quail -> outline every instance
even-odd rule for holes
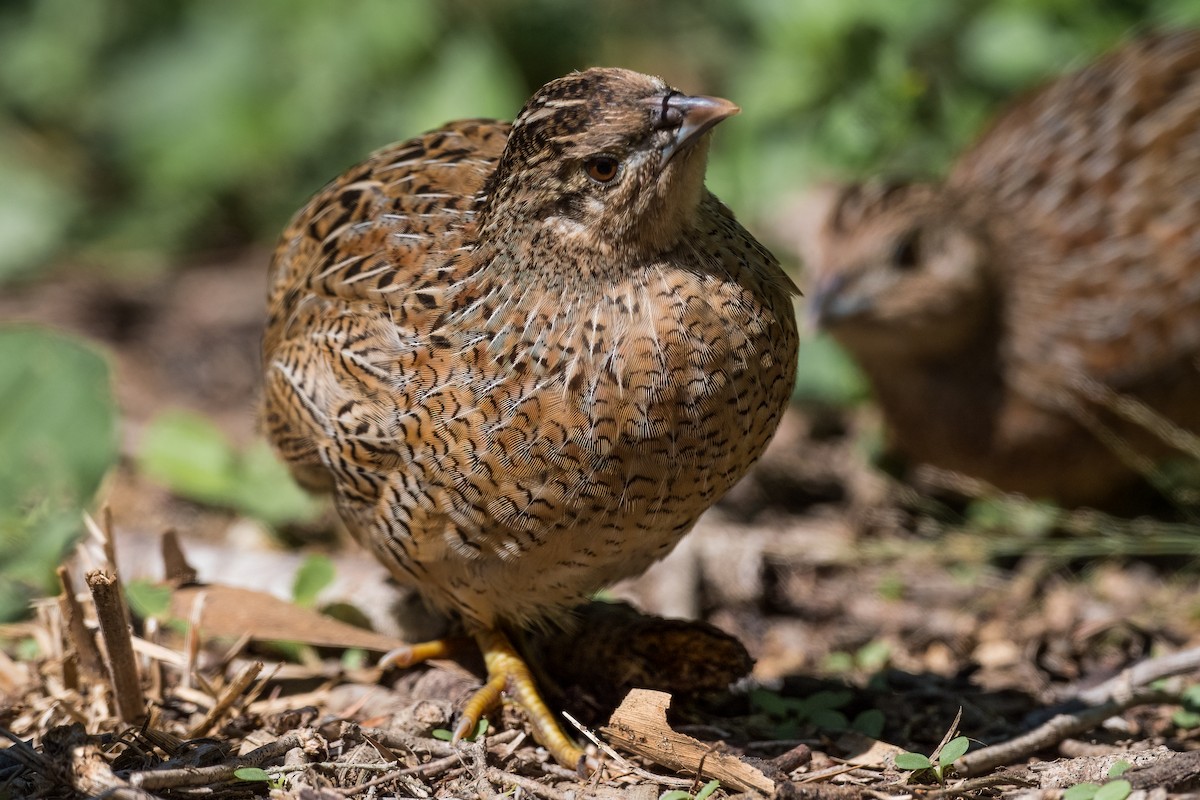
[[[857,360],[870,380],[889,427],[892,449],[902,457],[983,479],[998,488],[1071,505],[1122,506],[1159,459],[1197,451],[1193,432],[1200,428],[1200,31],[1146,35],[1016,102],[961,156],[942,183],[873,182],[824,189],[800,247],[812,275],[809,320],[830,333]]]
[[[536,737],[563,765],[578,767],[583,753],[561,732],[513,642],[521,630],[558,624],[595,591],[660,559],[759,457],[779,422],[792,390],[797,342],[792,300],[797,289],[772,256],[703,185],[711,127],[740,110],[728,100],[682,94],[656,78],[621,69],[589,69],[552,81],[533,94],[513,123],[466,119],[383,149],[332,181],[291,220],[275,252],[269,276],[268,325],[264,339],[264,429],[296,477],[309,488],[330,491],[346,527],[403,583],[414,586],[432,606],[460,619],[483,653],[489,679],[464,707],[454,734],[461,737],[507,690],[528,715]],[[446,653],[449,643],[440,640],[405,647],[392,658],[402,665]]]

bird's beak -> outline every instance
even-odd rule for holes
[[[660,115],[659,126],[663,128],[675,128],[674,136],[661,150],[663,167],[679,152],[692,144],[719,122],[740,112],[740,108],[732,102],[721,98],[705,96],[691,96],[674,93],[653,100]]]
[[[847,290],[850,282],[847,275],[839,273],[819,278],[808,300],[806,317],[807,327],[810,332],[814,332],[831,327],[840,322],[864,312],[870,308],[870,302],[865,298]]]

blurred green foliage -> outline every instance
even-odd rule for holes
[[[332,561],[325,555],[312,554],[308,556],[298,569],[294,577],[292,591],[293,602],[300,606],[311,608],[316,606],[318,595],[334,581],[336,569]]]
[[[715,0],[560,2],[556,0],[358,0],[346,4],[311,0],[175,0],[14,0],[0,12],[0,281],[61,261],[162,268],[184,253],[270,241],[299,204],[329,178],[373,148],[460,116],[512,116],[533,87],[572,69],[605,62],[655,72],[685,89],[732,96],[746,111],[718,137],[709,183],[753,225],[772,214],[782,195],[817,178],[874,171],[935,172],[972,137],[998,103],[1043,77],[1097,54],[1136,27],[1200,22],[1196,0],[757,0],[736,4]]]
[[[117,414],[109,382],[109,367],[102,354],[73,338],[23,326],[0,327],[0,471],[0,576],[0,621],[23,611],[28,598],[52,590],[55,566],[83,529],[82,513],[117,454]]]
[[[215,506],[228,508],[275,525],[312,520],[321,506],[294,482],[286,468],[264,441],[256,440],[243,451],[237,451],[216,425],[203,416],[185,411],[168,411],[152,420],[145,431],[138,456],[139,467],[145,475],[165,485],[180,497]]]

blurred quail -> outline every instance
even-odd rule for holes
[[[305,486],[331,490],[343,520],[401,582],[415,586],[435,607],[459,616],[484,653],[490,679],[465,708],[455,733],[468,732],[506,688],[528,712],[537,738],[564,764],[575,766],[581,757],[544,705],[508,634],[522,627],[554,622],[602,586],[640,571],[665,554],[756,460],[773,434],[791,392],[797,343],[791,296],[796,290],[772,257],[703,186],[710,128],[739,110],[727,100],[680,94],[659,79],[620,69],[593,69],[550,82],[531,98],[513,123],[463,120],[380,151],[329,184],[291,221],[277,249],[270,273],[268,328],[264,339],[265,423],[270,439]],[[394,659],[405,664],[444,653],[445,642],[408,647]]]
[[[1143,37],[1017,103],[962,157],[942,184],[854,185],[827,193],[825,210],[801,246],[815,283],[809,315],[854,355],[872,382],[898,452],[906,457],[982,478],[1002,489],[1078,504],[1121,505],[1125,487],[1188,436],[1177,428],[1200,428],[1200,31]]]

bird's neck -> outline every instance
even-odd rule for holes
[[[616,247],[581,236],[571,221],[561,218],[552,218],[536,224],[512,228],[482,237],[474,254],[480,269],[480,276],[511,286],[514,291],[528,288],[539,289],[552,294],[583,300],[604,292],[606,288],[622,281],[645,264],[645,259],[625,248]]]

